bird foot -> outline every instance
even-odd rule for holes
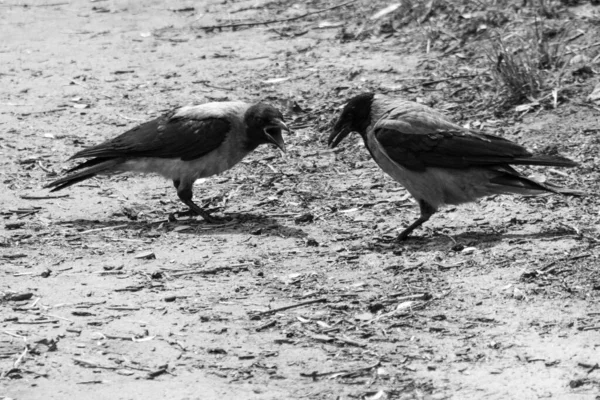
[[[201,216],[207,223],[216,224],[228,222],[232,220],[232,218],[228,216],[214,216],[207,212],[208,211],[201,210],[201,212],[197,212],[196,214]]]
[[[194,203],[194,202],[190,200],[188,201],[184,201],[184,202],[189,208],[189,212],[193,214],[194,215],[198,215],[202,217],[206,222],[216,224],[224,221],[220,218],[211,216],[209,212],[205,211],[205,210]]]
[[[207,213],[207,214],[201,216],[207,223],[214,224],[222,223],[228,221],[226,218],[213,216]]]
[[[397,242],[403,242],[407,240],[410,233],[410,232],[403,231],[397,236],[396,241]]]
[[[431,207],[426,203],[422,202],[421,207],[421,216],[414,222],[404,230],[400,233],[396,239],[397,242],[401,242],[405,241],[412,232],[417,228],[421,226],[424,222],[428,221],[431,215],[430,210],[426,207]]]
[[[192,209],[189,209],[184,211],[180,211],[173,213],[169,214],[169,222],[176,222],[177,218],[184,217],[193,217],[200,216],[207,222],[213,224],[221,223],[227,220],[227,218],[216,217],[205,211],[200,209],[200,211]]]
[[[214,216],[213,216],[209,213],[203,210],[189,210],[193,213],[192,214],[201,216],[207,223],[214,224],[221,223],[226,220],[226,219]]]

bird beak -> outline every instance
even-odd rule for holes
[[[341,125],[337,123],[328,139],[328,144],[330,148],[334,148],[347,136],[352,132],[352,129],[346,124]]]
[[[286,130],[289,134],[290,130],[289,128],[281,119],[273,119],[272,124],[264,128],[264,133],[266,137],[271,143],[275,144],[278,148],[284,152],[286,151],[285,143],[282,136],[282,130]]]

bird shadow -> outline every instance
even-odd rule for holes
[[[195,217],[178,219],[171,216],[160,219],[150,220],[135,220],[113,219],[109,220],[85,219],[64,220],[54,223],[61,226],[75,229],[76,233],[83,234],[115,230],[128,230],[141,232],[141,236],[154,237],[166,232],[174,232],[189,235],[211,235],[244,234],[259,236],[269,236],[303,238],[309,236],[301,229],[284,225],[274,218],[258,214],[246,213],[228,213],[226,218],[222,218],[216,223],[208,223],[200,217]]]
[[[401,242],[380,238],[371,243],[373,250],[384,253],[391,252],[400,252],[404,249],[421,249],[425,248],[429,250],[450,250],[459,251],[466,247],[475,246],[480,249],[491,248],[502,242],[515,243],[520,243],[531,240],[545,240],[567,236],[571,236],[575,234],[572,230],[563,228],[558,228],[542,232],[530,233],[511,233],[489,232],[464,232],[457,235],[447,235],[434,232],[431,236],[411,236],[406,240]]]

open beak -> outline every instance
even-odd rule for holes
[[[334,148],[347,136],[352,132],[352,129],[346,124],[341,125],[337,123],[334,128],[328,139],[328,144],[330,148]]]
[[[280,119],[273,119],[272,124],[264,128],[264,133],[266,137],[271,143],[275,144],[278,148],[284,152],[286,151],[285,143],[282,136],[282,130],[286,130],[289,134],[290,130],[289,127]]]

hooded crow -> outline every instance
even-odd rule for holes
[[[392,99],[379,94],[364,93],[350,99],[343,109],[328,140],[329,146],[334,147],[353,131],[361,135],[368,150],[380,168],[405,187],[420,205],[420,217],[398,235],[398,240],[405,240],[413,230],[428,220],[443,204],[459,204],[473,201],[484,196],[496,194],[519,194],[534,195],[547,192],[578,195],[583,192],[563,188],[547,183],[541,183],[525,177],[509,165],[538,165],[564,167],[574,167],[578,163],[558,155],[541,155],[533,154],[523,147],[503,138],[463,128],[452,122],[445,116],[429,107],[414,102]]]
[[[195,213],[201,216],[208,222],[215,222],[214,218],[192,201],[193,194],[192,189],[194,183],[197,179],[211,176],[228,170],[261,144],[273,144],[285,152],[285,145],[282,135],[282,130],[290,131],[283,119],[281,112],[269,105],[262,103],[252,105],[242,102],[215,102],[194,106],[189,106],[178,108],[160,117],[140,125],[112,139],[98,145],[83,150],[70,157],[90,159],[66,171],[68,175],[45,186],[57,191],[100,174],[119,173],[129,171],[159,174],[173,181],[179,198]]]

